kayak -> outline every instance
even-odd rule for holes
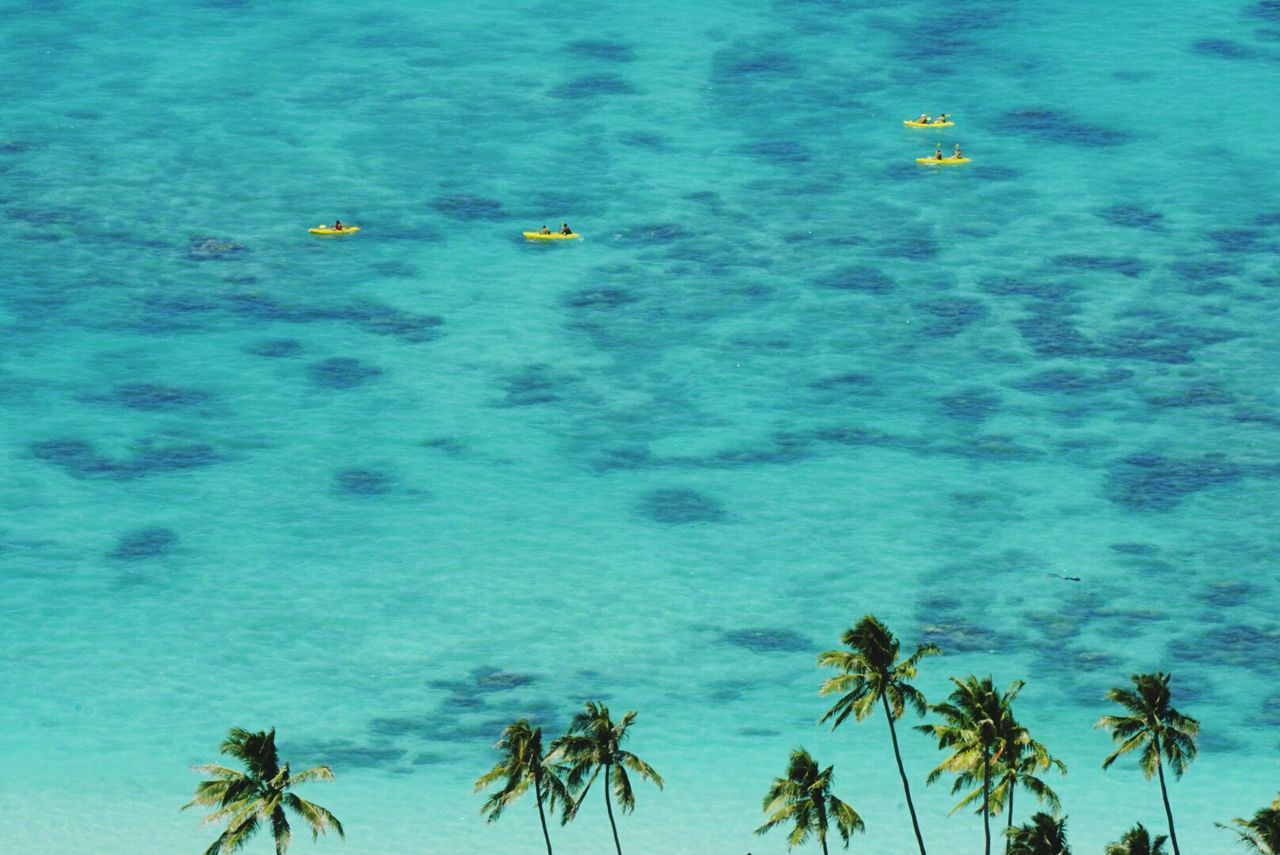
[[[915,159],[917,163],[927,165],[953,165],[970,163],[971,159],[967,157],[947,157],[940,159],[932,157],[924,157]]]
[[[522,232],[523,236],[527,239],[532,240],[558,240],[578,239],[582,236],[577,233],[571,233],[567,234],[557,233],[546,234],[538,232]]]
[[[942,128],[953,127],[955,123],[951,121],[923,123],[916,121],[910,121],[904,120],[903,123],[906,126],[916,128]]]
[[[344,235],[361,231],[359,226],[345,226],[340,230],[338,230],[326,225],[321,225],[308,230],[311,234],[331,236],[332,235]]]

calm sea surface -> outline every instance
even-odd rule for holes
[[[951,673],[1027,679],[1018,714],[1071,769],[1058,786],[1078,852],[1096,852],[1136,820],[1161,828],[1160,792],[1128,761],[1103,774],[1102,692],[1140,669],[1172,670],[1178,706],[1203,722],[1202,756],[1170,791],[1186,853],[1227,852],[1231,837],[1212,827],[1274,798],[1280,737],[1280,537],[1279,201],[1274,96],[1280,89],[1280,10],[1275,2],[765,2],[625,3],[51,2],[0,2],[0,206],[5,232],[0,279],[0,850],[21,855],[199,852],[217,833],[179,810],[229,726],[278,727],[285,758],[333,765],[338,781],[304,791],[345,821],[348,841],[323,840],[314,851],[354,854],[541,852],[532,802],[487,826],[471,789],[503,724],[523,713],[556,733],[585,698],[641,711],[629,746],[665,774],[665,793],[643,784],[620,833],[629,853],[782,854],[785,836],[754,837],[763,793],[797,744],[837,769],[837,791],[867,819],[856,851],[906,854],[914,846],[882,718],[827,733],[813,658],[864,612],[879,614],[909,645],[930,639],[947,652],[926,664],[919,685],[941,701]],[[977,851],[982,825],[923,777],[941,755],[904,727],[904,754],[934,851]],[[600,804],[554,835],[564,853],[603,853],[611,844]],[[936,142],[962,144],[974,163],[954,170],[917,167]],[[568,220],[583,241],[530,246],[519,231]],[[900,122],[925,110],[955,114],[953,131],[906,131]],[[337,217],[365,228],[352,239],[315,239],[305,228]]]

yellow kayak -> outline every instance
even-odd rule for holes
[[[904,120],[903,125],[914,128],[942,128],[953,127],[955,123],[951,121],[923,123],[911,120]]]
[[[967,157],[947,157],[939,159],[932,157],[923,157],[915,159],[917,163],[927,165],[953,165],[970,163],[971,159]]]
[[[361,231],[359,226],[345,226],[340,230],[338,230],[326,225],[322,225],[308,229],[309,233],[319,235],[343,235]]]
[[[571,233],[567,234],[557,233],[546,234],[538,232],[522,232],[524,238],[531,240],[559,240],[578,239],[582,236],[577,233]]]

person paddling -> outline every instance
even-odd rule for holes
[[[341,220],[335,220],[335,223],[332,228],[336,231],[342,231],[345,227]]]
[[[963,155],[960,144],[955,144],[954,149],[952,156],[955,159],[959,159],[963,158]]]
[[[560,230],[560,234],[565,235],[569,235],[574,233],[567,222],[563,222]]]
[[[543,235],[548,235],[552,234],[552,233],[548,226],[544,224],[539,233]]]

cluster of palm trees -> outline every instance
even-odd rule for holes
[[[572,720],[566,733],[551,742],[544,752],[541,728],[533,727],[527,719],[520,719],[505,727],[496,747],[502,756],[495,766],[476,781],[476,792],[500,783],[498,789],[486,798],[482,811],[490,822],[497,821],[507,806],[533,787],[547,853],[554,855],[546,820],[546,809],[555,810],[559,805],[562,825],[572,820],[578,813],[591,787],[603,772],[602,791],[617,855],[623,855],[611,801],[614,795],[624,814],[634,810],[635,799],[631,778],[632,773],[662,788],[665,782],[655,769],[633,753],[621,748],[637,715],[635,711],[628,711],[615,723],[607,706],[596,702],[587,702]]]
[[[850,719],[863,721],[883,711],[920,855],[927,855],[899,745],[896,724],[909,710],[922,717],[931,713],[939,720],[914,727],[933,738],[946,756],[924,779],[930,785],[949,773],[952,794],[961,796],[951,813],[973,808],[983,819],[985,855],[992,853],[992,818],[1002,816],[1005,855],[1071,855],[1060,800],[1044,777],[1047,772],[1067,773],[1066,767],[1016,719],[1013,708],[1023,681],[998,690],[990,676],[953,678],[947,701],[930,705],[912,683],[923,659],[942,653],[936,645],[925,644],[903,659],[899,639],[871,614],[842,634],[844,648],[821,653],[817,664],[838,672],[821,684],[820,694],[839,696],[819,721],[837,729]],[[489,822],[497,821],[507,808],[532,788],[547,852],[553,854],[546,813],[558,813],[562,825],[575,818],[599,778],[617,855],[622,853],[614,811],[614,798],[624,814],[634,810],[633,774],[663,788],[663,779],[653,767],[622,747],[637,716],[630,710],[615,722],[604,704],[589,701],[573,718],[566,732],[544,746],[541,729],[522,718],[505,727],[497,744],[500,761],[476,781],[476,792],[492,789],[481,808]],[[274,730],[261,732],[232,729],[220,750],[244,764],[244,772],[215,764],[195,768],[211,778],[201,782],[188,805],[212,808],[206,823],[225,823],[225,828],[204,855],[227,855],[237,850],[262,827],[270,827],[278,855],[283,855],[292,841],[288,813],[303,820],[314,837],[331,830],[342,837],[344,828],[328,810],[298,797],[291,789],[304,782],[334,779],[327,765],[294,774],[277,756]],[[1106,847],[1105,855],[1171,855],[1180,855],[1165,771],[1179,779],[1197,755],[1198,722],[1173,708],[1169,673],[1132,675],[1130,687],[1112,688],[1105,696],[1120,707],[1119,714],[1102,716],[1096,726],[1109,731],[1117,747],[1102,763],[1104,770],[1126,755],[1135,754],[1146,779],[1158,778],[1169,833],[1154,835],[1139,822]],[[802,746],[791,753],[785,774],[775,778],[762,801],[766,820],[756,831],[757,835],[787,825],[789,849],[815,839],[826,855],[832,828],[846,847],[865,824],[855,808],[833,794],[834,768],[820,765]],[[1221,827],[1237,835],[1239,842],[1264,855],[1280,855],[1280,795],[1270,806]],[[1047,808],[1014,825],[1014,795],[1020,788]]]
[[[913,828],[921,855],[927,855],[900,750],[895,723],[909,708],[922,717],[931,711],[940,720],[914,728],[933,737],[947,756],[925,778],[932,785],[945,774],[953,775],[952,794],[963,794],[951,813],[975,806],[984,823],[984,855],[991,855],[991,817],[1005,814],[1005,855],[1069,855],[1065,818],[1059,817],[1060,799],[1041,775],[1051,770],[1066,774],[1066,767],[1015,718],[1013,704],[1024,684],[1019,679],[1000,691],[989,677],[950,678],[953,688],[946,702],[929,705],[920,691],[911,684],[923,659],[942,653],[936,645],[925,644],[903,659],[899,640],[874,615],[867,615],[841,637],[846,648],[820,653],[818,664],[839,672],[821,685],[821,695],[840,695],[821,720],[836,729],[851,717],[863,721],[882,709],[887,722]],[[1102,763],[1105,770],[1120,757],[1138,750],[1140,766],[1147,777],[1159,777],[1174,855],[1180,855],[1165,780],[1165,765],[1179,778],[1196,754],[1197,722],[1171,706],[1168,673],[1134,675],[1134,688],[1112,688],[1106,696],[1121,706],[1126,714],[1104,716],[1096,726],[1109,730],[1119,747]],[[788,776],[792,794],[807,786],[808,805],[789,814],[794,826],[789,842],[794,846],[813,835],[827,852],[826,838],[832,818],[846,846],[851,833],[863,827],[856,812],[830,794],[831,767],[815,778],[805,764],[817,767],[802,748],[793,754]],[[1164,840],[1150,841],[1141,824],[1125,834],[1132,843],[1111,844],[1114,853],[1160,852]],[[1053,811],[1035,813],[1027,824],[1014,825],[1014,795],[1021,788]],[[783,779],[777,780],[766,799],[765,809],[776,813],[757,833],[764,833],[784,820],[775,810]],[[839,816],[820,808],[828,799],[844,807]]]

